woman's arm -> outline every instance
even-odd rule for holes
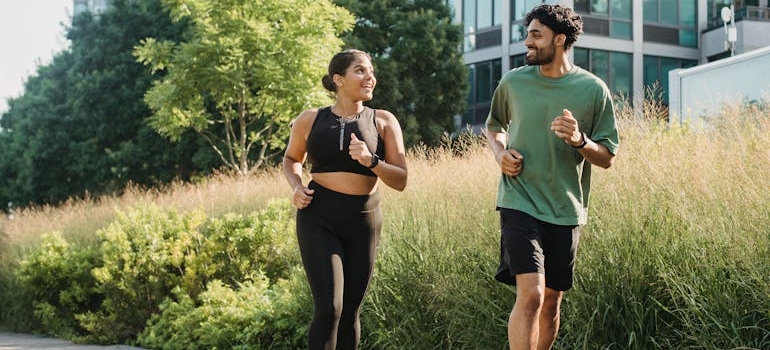
[[[313,122],[317,114],[317,110],[306,110],[297,117],[292,125],[289,142],[283,158],[282,169],[283,174],[293,191],[292,202],[297,208],[303,208],[307,206],[312,198],[313,191],[306,188],[302,182],[302,169],[307,153],[307,137]]]
[[[406,188],[408,175],[406,162],[404,141],[403,140],[403,132],[397,119],[391,112],[384,110],[377,110],[375,111],[378,124],[382,126],[382,137],[384,142],[385,152],[385,159],[381,159],[378,163],[372,170],[385,184],[394,189],[402,191]]]

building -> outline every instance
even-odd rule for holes
[[[573,46],[570,55],[575,63],[602,78],[616,95],[638,107],[644,98],[659,98],[668,103],[668,72],[673,69],[686,68],[739,54],[770,45],[770,10],[767,0],[555,0],[551,1],[531,0],[446,0],[454,10],[456,21],[462,24],[464,31],[464,59],[470,70],[469,108],[466,114],[457,118],[455,127],[477,126],[483,123],[488,113],[492,94],[503,73],[511,69],[525,64],[526,49],[523,44],[527,32],[522,19],[530,9],[541,3],[557,3],[574,8],[584,19],[584,33]],[[738,39],[729,47],[728,34],[722,16],[723,7],[731,8]]]
[[[758,107],[767,108],[770,101],[770,45],[762,48],[689,68],[669,70],[669,122],[675,124],[688,124],[692,126],[699,126],[708,125],[709,118],[724,107],[738,103],[746,105],[752,104]],[[751,79],[741,79],[741,77],[751,77]]]
[[[93,13],[100,13],[106,9],[109,5],[110,1],[108,0],[73,0],[73,16],[74,16],[86,11],[89,11]]]

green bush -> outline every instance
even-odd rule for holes
[[[259,281],[269,285],[291,277],[299,263],[293,219],[288,201],[269,202],[265,209],[247,216],[230,214],[210,219],[201,211],[182,213],[149,205],[118,213],[116,220],[107,227],[98,231],[94,246],[68,243],[60,234],[45,235],[39,245],[24,255],[16,268],[4,271],[0,276],[5,282],[0,290],[4,297],[2,318],[20,330],[40,332],[82,342],[103,343],[131,343],[146,326],[148,320],[160,310],[159,306],[165,299],[176,300],[183,306],[186,299],[195,300],[202,292],[212,289],[240,288],[247,281]],[[209,287],[212,280],[217,285]]]
[[[118,213],[116,221],[96,233],[102,241],[100,249],[103,265],[92,270],[98,289],[105,296],[99,310],[82,313],[77,317],[82,327],[89,331],[88,341],[103,343],[128,342],[140,332],[151,315],[158,311],[158,305],[179,285],[187,291],[202,290],[200,272],[188,265],[198,254],[204,237],[198,229],[207,222],[205,214],[199,211],[187,213],[165,212],[154,206],[146,206],[132,211]]]
[[[175,300],[169,298],[161,306],[162,312],[151,319],[147,327],[138,337],[138,343],[142,346],[155,349],[174,350],[235,349],[302,349],[305,337],[305,323],[309,320],[312,307],[304,281],[304,273],[297,267],[292,274],[292,280],[280,280],[273,284],[264,276],[240,283],[235,289],[217,280],[210,282],[208,288],[194,300],[180,290],[175,291]]]
[[[217,279],[232,287],[252,277],[264,275],[271,281],[289,277],[289,271],[300,262],[294,231],[294,218],[287,200],[270,201],[265,209],[247,216],[227,214],[220,218],[213,218],[200,230],[206,238],[201,252],[196,259],[196,264],[200,270],[206,269],[208,278]]]
[[[84,335],[86,331],[75,320],[76,315],[85,311],[97,310],[103,295],[95,289],[95,281],[90,272],[93,267],[99,264],[98,251],[92,247],[75,245],[66,242],[59,233],[43,235],[40,245],[21,261],[17,274],[18,288],[17,293],[23,296],[23,300],[18,300],[24,308],[29,307],[35,320],[28,325],[34,331],[43,331],[52,335],[67,338],[73,338]]]
[[[293,227],[287,200],[270,203],[263,211],[244,217],[237,215],[226,215],[222,218],[208,220],[203,212],[175,213],[148,206],[126,213],[120,213],[116,222],[98,233],[102,239],[101,252],[104,265],[93,270],[99,289],[105,297],[98,311],[77,316],[82,326],[90,332],[89,340],[102,343],[129,342],[145,328],[147,320],[160,311],[159,304],[170,296],[175,288],[193,298],[206,289],[209,281],[220,280],[232,287],[251,278],[258,277],[265,271],[273,278],[287,276],[289,269],[299,261],[298,255],[286,253],[293,244],[291,231]]]

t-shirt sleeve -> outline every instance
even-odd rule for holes
[[[612,154],[616,154],[619,143],[619,136],[616,123],[615,111],[611,94],[605,84],[597,95],[595,103],[597,107],[595,113],[594,127],[589,136],[590,139],[605,146]]]
[[[495,90],[492,99],[490,106],[490,110],[485,123],[487,130],[497,132],[506,132],[510,121],[510,112],[508,96],[508,86],[503,78]]]

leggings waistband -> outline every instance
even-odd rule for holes
[[[353,195],[341,193],[324,187],[316,182],[311,180],[307,187],[314,190],[312,205],[319,204],[325,206],[333,206],[327,209],[365,211],[370,211],[375,209],[379,206],[381,198],[379,191],[365,195]]]

